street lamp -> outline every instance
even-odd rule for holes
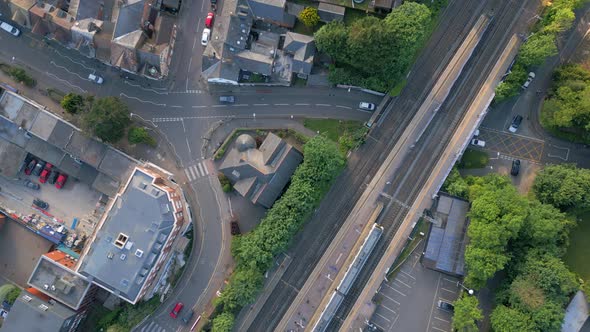
[[[474,295],[474,290],[466,287],[459,281],[457,281],[457,287],[461,286],[462,288],[466,290],[469,295]]]

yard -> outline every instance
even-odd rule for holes
[[[570,244],[567,252],[564,258],[565,261],[572,270],[573,271],[578,274],[586,281],[590,281],[590,264],[588,264],[588,258],[590,255],[590,247],[587,243],[590,238],[590,212],[585,212],[578,217],[578,225],[576,229],[570,232]]]
[[[484,168],[487,164],[489,159],[487,154],[482,151],[470,149],[467,149],[459,162],[458,167],[462,169],[473,169]]]
[[[347,121],[328,119],[307,119],[303,122],[305,127],[320,133],[323,134],[325,133],[327,137],[331,140],[335,142],[339,142],[339,137],[348,132],[348,133],[353,132],[363,127],[363,123],[356,121]]]

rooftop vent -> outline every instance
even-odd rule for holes
[[[44,284],[43,287],[46,291],[47,290],[49,289],[49,285],[48,284]]]
[[[49,307],[48,306],[44,304],[40,304],[39,307],[41,310],[46,311],[47,311]]]
[[[141,182],[139,186],[142,190],[145,190],[147,188],[147,184],[143,182]]]
[[[127,254],[121,254],[120,257],[121,260],[125,260],[127,256],[125,255]]]
[[[152,189],[151,194],[152,192],[152,195],[156,196],[156,197],[160,195],[161,192],[160,191],[156,189]]]
[[[129,280],[126,279],[122,279],[121,281],[121,285],[124,285],[122,286],[127,287],[129,284]]]
[[[139,249],[138,248],[135,252],[135,256],[139,258],[141,258],[143,254],[143,251]]]
[[[29,296],[27,294],[26,296],[25,294],[22,298],[24,301],[29,302],[33,299]]]
[[[107,258],[109,259],[113,259],[114,255],[114,253],[110,252],[107,254]]]
[[[128,237],[127,235],[123,233],[119,233],[119,234],[114,244],[114,245],[120,249],[122,249],[125,244],[127,243]]]
[[[129,240],[125,246],[125,249],[129,250],[133,247],[134,243],[130,241]]]
[[[51,291],[55,291],[56,290],[56,286],[55,285],[51,285],[50,287]]]
[[[169,204],[162,204],[161,206],[162,214],[165,214],[171,211],[170,210]]]

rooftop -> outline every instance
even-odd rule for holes
[[[56,251],[51,253],[41,256],[34,270],[29,279],[28,284],[38,289],[38,290],[75,310],[79,308],[91,284],[86,278],[76,273],[71,270],[75,264],[74,260],[69,258],[64,252]]]
[[[141,20],[143,13],[145,0],[128,0],[120,9],[115,28],[113,38],[117,38],[121,36],[129,33],[135,30],[139,30],[141,25]]]
[[[581,331],[584,325],[588,326],[590,321],[589,317],[590,311],[590,306],[584,292],[578,291],[567,306],[563,323],[562,324],[562,332],[576,332]]]
[[[154,184],[155,178],[136,168],[126,188],[115,200],[99,230],[86,255],[82,257],[78,272],[93,279],[93,282],[111,291],[130,302],[134,303],[145,281],[148,274],[160,255],[163,245],[166,241],[174,225],[173,207],[166,193]]]
[[[72,318],[76,313],[72,310],[58,303],[52,303],[44,301],[24,289],[19,296],[12,307],[8,316],[2,326],[2,332],[33,332],[56,331],[61,331],[63,326],[69,323]]]

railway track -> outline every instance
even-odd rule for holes
[[[432,122],[431,126],[416,146],[413,153],[407,156],[402,167],[398,170],[398,174],[392,182],[391,190],[386,193],[395,198],[390,203],[379,222],[385,229],[384,233],[374,250],[372,257],[368,260],[356,281],[341,305],[328,329],[330,331],[337,331],[347,316],[367,281],[372,276],[373,272],[407,214],[409,210],[395,201],[401,202],[406,206],[411,206],[423,185],[427,180],[439,157],[446,147],[464,114],[468,106],[475,97],[475,92],[481,85],[490,71],[503,48],[496,46],[506,44],[512,35],[511,31],[515,22],[515,18],[527,2],[516,3],[506,0],[500,10],[499,15],[492,20],[487,34],[480,44],[485,46],[477,48],[468,64],[469,69],[465,70],[460,80],[455,84],[454,91],[444,103]]]

